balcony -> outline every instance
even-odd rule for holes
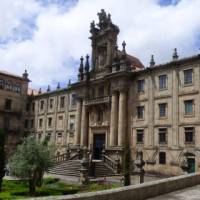
[[[111,101],[111,97],[109,96],[103,96],[105,97],[100,97],[87,99],[85,100],[84,105],[90,105],[105,104],[109,104]]]

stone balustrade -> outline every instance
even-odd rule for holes
[[[84,104],[87,105],[93,105],[105,103],[110,103],[111,99],[111,97],[109,96],[103,96],[105,97],[101,97],[93,98],[85,100]]]
[[[46,197],[32,198],[28,200],[101,200],[108,200],[106,199],[113,200],[142,200],[171,192],[186,188],[186,187],[190,187],[195,185],[200,184],[200,173],[195,174],[183,175],[181,176],[169,178],[164,179],[141,184],[128,186],[115,189],[101,191],[71,195],[52,197],[54,196],[48,197],[50,196]]]

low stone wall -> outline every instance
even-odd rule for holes
[[[107,190],[95,192],[86,193],[71,195],[54,197],[32,198],[28,200],[84,200],[136,200],[141,200],[152,197],[182,189],[199,184],[200,184],[200,173],[195,174],[183,175],[181,176],[163,179],[162,180],[154,181],[137,185],[133,185],[125,187],[118,188],[116,189]]]

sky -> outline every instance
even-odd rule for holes
[[[41,87],[45,90],[49,84],[53,90],[59,81],[63,87],[66,87],[69,79],[76,81],[79,65],[80,57],[91,53],[91,41],[88,39],[90,35],[89,30],[91,21],[94,20],[98,23],[97,13],[103,8],[106,12],[110,13],[113,23],[119,26],[120,32],[118,39],[119,50],[121,47],[121,43],[125,40],[127,44],[126,48],[128,53],[139,58],[145,66],[149,65],[150,55],[154,55],[156,63],[159,64],[170,61],[172,58],[173,49],[177,47],[180,58],[187,57],[199,53],[200,43],[200,0],[0,0],[0,70],[5,70],[20,75],[27,69],[31,80],[30,87],[37,89]]]

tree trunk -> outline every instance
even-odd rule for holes
[[[36,191],[37,176],[37,172],[36,171],[32,174],[34,175],[30,178],[29,183],[29,193],[32,195],[34,195]]]
[[[44,174],[43,170],[38,170],[37,179],[37,183],[35,184],[39,187],[43,186],[42,185],[43,177]]]
[[[32,195],[36,194],[35,193],[35,181],[31,179],[30,181],[29,179],[29,193]]]

